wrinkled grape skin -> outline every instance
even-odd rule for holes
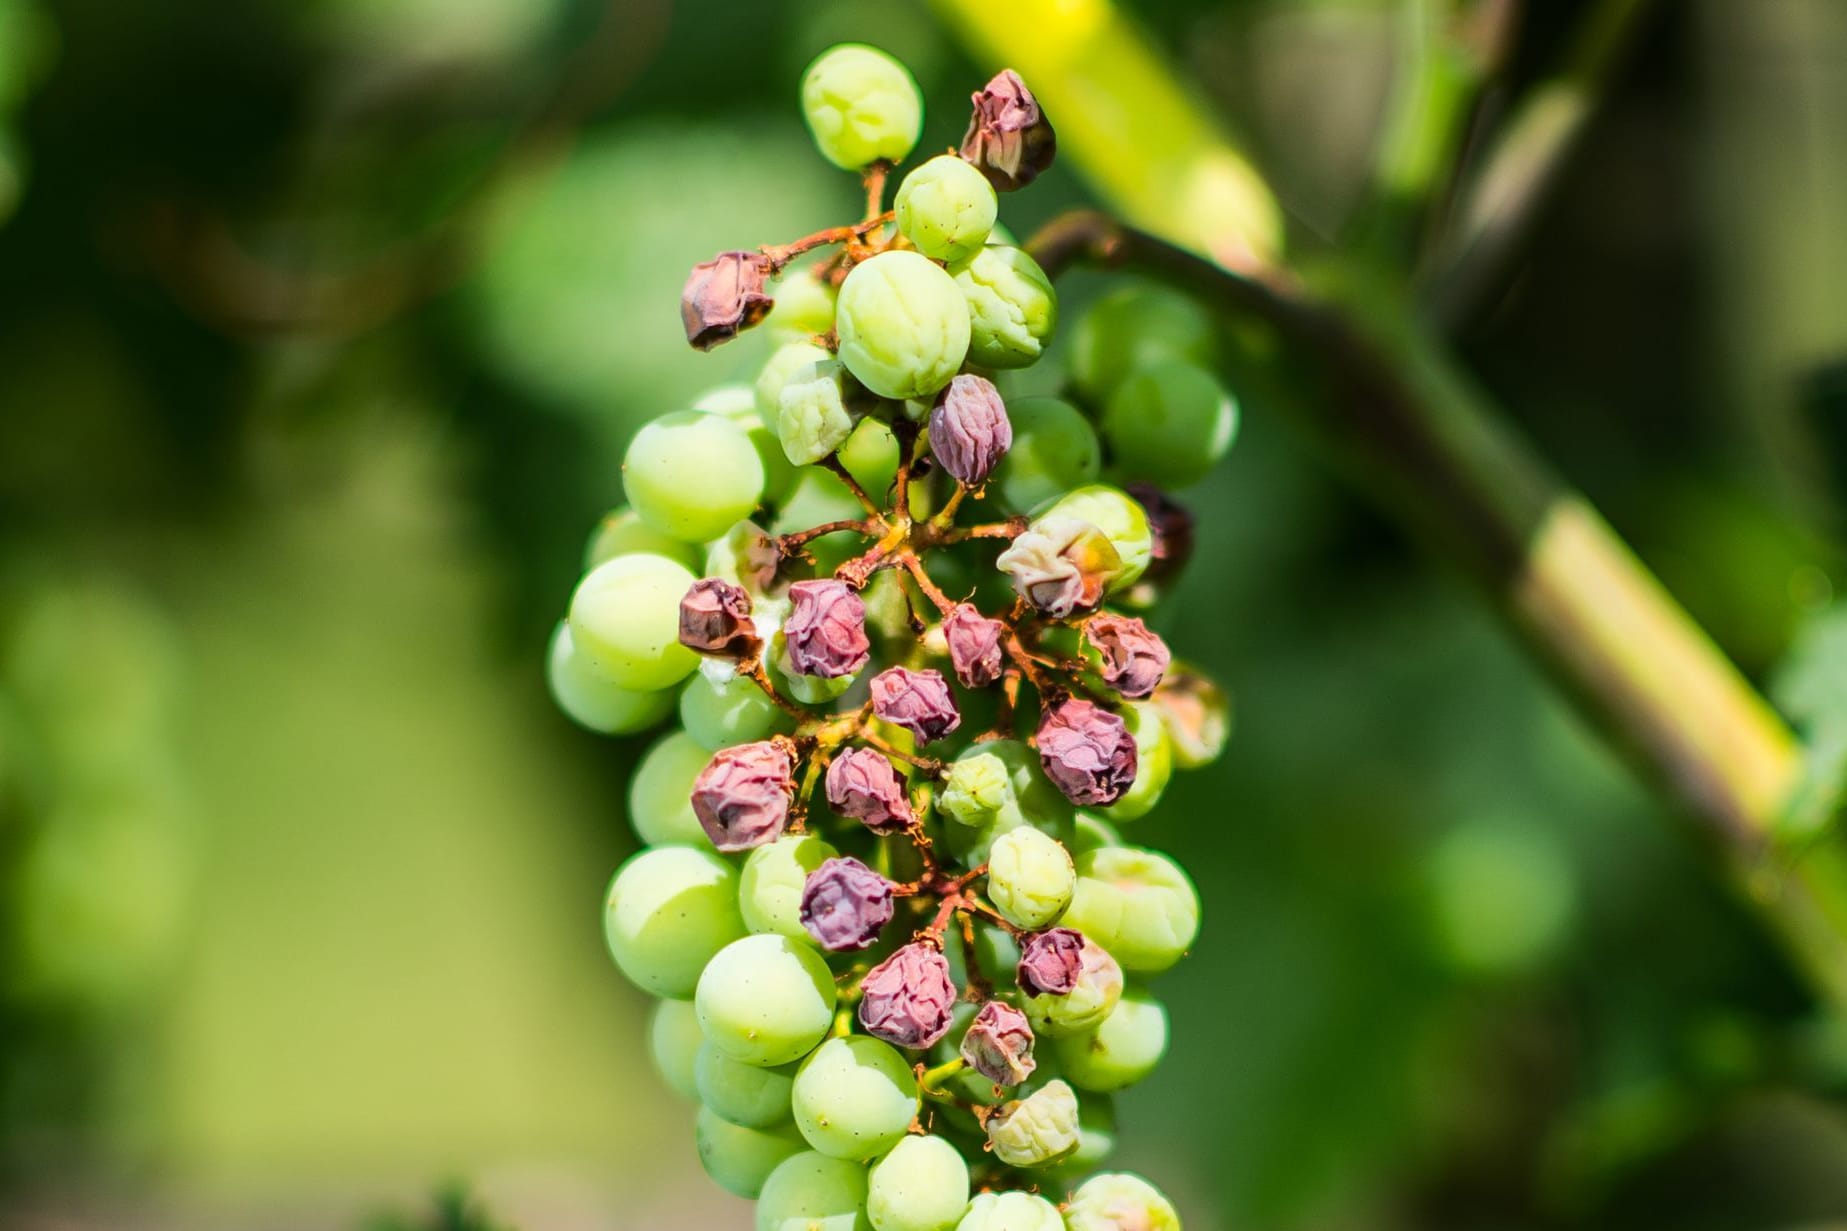
[[[709,1043],[702,1043],[695,1057],[694,1078],[697,1095],[711,1111],[730,1123],[747,1128],[768,1130],[790,1122],[793,1071],[787,1067],[767,1068],[747,1064],[734,1060]]]
[[[1199,928],[1199,900],[1191,881],[1174,862],[1155,852],[1133,847],[1103,847],[1077,857],[1078,887],[1062,925],[1076,928],[1109,951],[1128,973],[1157,974],[1173,966],[1193,943]]]
[[[976,168],[956,155],[941,155],[912,170],[902,181],[895,199],[895,218],[899,231],[927,257],[948,262],[962,261],[978,252],[986,243],[998,214],[996,190]]]
[[[755,1219],[756,1231],[873,1231],[865,1210],[867,1194],[866,1169],[856,1162],[834,1158],[812,1151],[796,1154],[777,1167],[761,1188]]]
[[[1232,446],[1238,423],[1237,405],[1209,372],[1183,360],[1165,360],[1136,370],[1111,393],[1101,420],[1102,435],[1110,443],[1113,471],[1127,479],[1151,482],[1168,489],[1186,488],[1204,479]]]
[[[877,255],[855,266],[842,285],[837,304],[838,356],[855,378],[879,396],[895,399],[922,398],[933,394],[954,378],[968,352],[970,337],[969,313],[960,288],[946,272],[915,251],[892,250]]]
[[[1068,491],[1094,481],[1101,472],[1101,446],[1093,427],[1077,408],[1055,397],[1031,397],[1008,400],[1007,407],[1013,431],[1013,443],[994,471],[991,486],[1004,508],[1015,513],[1031,513]]]
[[[907,1136],[869,1169],[867,1209],[875,1231],[949,1231],[961,1219],[969,1204],[970,1178],[967,1163],[950,1143],[938,1136]]]
[[[1061,843],[1035,829],[1022,826],[999,836],[991,844],[987,882],[990,901],[1011,924],[1029,930],[1037,930],[1055,923],[1068,907],[1075,888],[1075,869],[1070,855]]]
[[[955,270],[955,283],[966,301],[971,327],[968,352],[969,362],[992,370],[1028,367],[1039,359],[1057,326],[1057,295],[1048,277],[1028,253],[1019,248],[993,245],[981,249]]]
[[[560,622],[555,628],[547,653],[547,680],[553,700],[569,719],[588,730],[604,735],[625,735],[647,730],[663,719],[671,706],[671,691],[638,691],[619,687],[606,677],[573,646],[568,622]]]
[[[804,1056],[822,1040],[832,1023],[836,991],[831,971],[813,948],[777,934],[754,934],[734,941],[714,956],[698,979],[695,1000],[701,1027],[708,1041],[736,1061],[766,1067],[788,1064]]]
[[[650,527],[692,543],[717,538],[738,521],[749,518],[762,498],[766,480],[763,464],[746,431],[726,416],[691,410],[664,415],[643,426],[630,444],[623,461],[624,489],[632,505]]]
[[[799,835],[789,834],[751,853],[743,868],[740,890],[741,914],[747,926],[754,933],[778,934],[811,947],[815,942],[800,919],[800,906],[807,877],[839,852],[825,841],[812,833]]]
[[[1142,1080],[1152,1072],[1166,1052],[1168,1041],[1168,1018],[1165,1008],[1144,991],[1132,989],[1126,991],[1105,1020],[1090,1030],[1053,1040],[1066,1079],[1081,1089],[1103,1092],[1121,1090]]]
[[[695,1072],[697,1057],[704,1043],[693,1004],[683,1000],[663,1000],[656,1003],[651,1011],[648,1028],[650,1056],[656,1068],[671,1090],[690,1101],[700,1099]]]
[[[597,567],[582,579],[572,597],[568,621],[574,648],[601,674],[621,687],[637,690],[665,690],[685,678],[697,665],[697,656],[678,642],[679,602],[695,579],[688,569],[663,557],[643,553],[622,555]]]
[[[1039,1196],[1018,1191],[981,1193],[975,1197],[968,1212],[957,1225],[956,1231],[1065,1231],[1064,1222],[1056,1206]]]
[[[1111,593],[1125,589],[1141,578],[1152,558],[1152,535],[1144,507],[1123,491],[1107,484],[1093,483],[1065,493],[1037,514],[1035,523],[1067,518],[1089,523],[1108,537],[1119,558],[1121,570],[1109,583]]]
[[[921,131],[923,103],[919,89],[905,66],[883,52],[863,44],[842,44],[825,51],[807,68],[801,87],[802,113],[820,153],[837,167],[854,171],[878,161],[900,162],[911,152]]]
[[[623,972],[641,988],[661,997],[683,998],[693,994],[708,959],[746,933],[737,904],[738,873],[715,853],[684,847],[660,847],[642,851],[625,862],[612,878],[606,895],[605,936],[612,955]]]
[[[679,717],[686,734],[711,753],[726,747],[762,740],[794,729],[794,719],[779,707],[749,678],[728,673],[721,684],[704,670],[696,672],[686,685],[679,698]]]
[[[856,1035],[829,1039],[805,1061],[795,1077],[792,1098],[795,1124],[813,1148],[832,1157],[863,1160],[883,1154],[903,1139],[920,1105],[914,1074],[900,1052],[878,1039]]]
[[[788,1129],[760,1130],[737,1125],[720,1117],[709,1107],[701,1107],[695,1122],[695,1143],[702,1166],[709,1177],[732,1195],[749,1200],[757,1198],[768,1178],[780,1164],[805,1150],[801,1137]]]
[[[630,823],[642,840],[650,845],[687,845],[711,849],[712,843],[701,828],[689,801],[694,780],[710,759],[710,752],[684,732],[674,731],[659,738],[642,757],[631,780],[628,798]]]

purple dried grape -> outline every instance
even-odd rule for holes
[[[1075,929],[1058,927],[1032,934],[1023,943],[1016,974],[1017,981],[1022,991],[1029,996],[1048,995],[1067,995],[1076,988],[1083,968],[1084,937]]]
[[[826,860],[806,878],[800,905],[800,920],[807,932],[824,948],[830,951],[860,950],[872,944],[895,913],[893,887],[888,880],[855,858],[841,857]]]
[[[947,683],[941,673],[932,669],[914,671],[901,667],[891,667],[874,677],[870,689],[874,712],[880,719],[911,731],[923,744],[929,744],[952,732],[960,725],[961,717]]]
[[[954,671],[962,684],[970,689],[985,687],[1000,679],[1003,671],[1002,639],[1006,633],[1006,627],[1001,621],[984,617],[970,603],[956,605],[943,620],[942,627]]]
[[[825,678],[848,676],[860,671],[870,659],[870,644],[865,625],[865,606],[859,595],[840,580],[824,579],[797,582],[788,589],[793,608],[783,627],[789,666],[794,673]]]
[[[883,834],[899,832],[914,824],[915,814],[901,775],[885,756],[870,748],[855,747],[844,750],[829,764],[825,778],[826,797],[831,806],[842,815],[859,820],[874,832]]]
[[[704,578],[695,582],[682,599],[679,612],[679,639],[682,644],[701,653],[738,658],[753,656],[761,646],[751,619],[751,599],[742,587],[718,578]]]
[[[683,323],[689,343],[702,352],[733,338],[742,330],[757,324],[771,309],[774,301],[764,292],[765,280],[773,270],[770,260],[758,252],[728,251],[693,267],[683,290],[681,306]]]
[[[1026,1080],[1037,1067],[1033,1052],[1035,1037],[1025,1014],[1011,1005],[999,1000],[990,1000],[984,1003],[962,1039],[959,1050],[961,1056],[973,1070],[1000,1086],[1014,1086]]]
[[[694,782],[690,801],[702,828],[719,852],[744,851],[773,841],[784,831],[794,790],[792,759],[783,745],[773,741],[762,741],[729,748],[716,753]]]
[[[1104,806],[1114,803],[1133,785],[1138,769],[1137,747],[1121,717],[1086,700],[1066,698],[1047,709],[1037,730],[1037,745],[1042,765],[1048,777],[1070,801],[1081,806]]]
[[[912,942],[897,951],[866,974],[861,981],[862,998],[858,1010],[859,1020],[869,1033],[896,1046],[918,1051],[933,1046],[949,1030],[958,993],[947,961],[940,951],[922,942]]]
[[[1141,578],[1145,582],[1158,582],[1177,576],[1192,554],[1196,521],[1189,510],[1152,484],[1129,484],[1124,490],[1142,506],[1147,516],[1151,539],[1150,561]]]
[[[998,389],[988,379],[973,375],[957,375],[940,394],[929,420],[930,451],[945,471],[961,483],[973,487],[984,483],[1012,445],[1012,427]]]
[[[1146,627],[1142,619],[1103,612],[1084,624],[1084,636],[1102,657],[1104,682],[1125,697],[1140,699],[1149,697],[1163,679],[1171,660],[1170,651],[1162,639]]]
[[[993,77],[983,90],[972,96],[973,110],[970,126],[961,147],[961,156],[980,169],[998,191],[1011,191],[1025,186],[1052,164],[1056,151],[1056,136],[1038,103],[1017,73],[1007,68]]]

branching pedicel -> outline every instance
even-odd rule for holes
[[[1198,898],[1184,873],[1163,855],[1123,844],[1114,826],[1151,809],[1172,772],[1216,757],[1226,735],[1224,698],[1124,607],[1147,607],[1184,562],[1192,531],[1186,511],[1151,484],[1101,485],[1099,437],[1084,412],[1052,398],[1008,399],[1000,386],[1039,358],[1057,326],[1056,293],[1027,252],[990,242],[1001,192],[1025,186],[1052,161],[1054,132],[1020,77],[1003,71],[979,93],[963,147],[912,170],[885,211],[886,175],[917,141],[922,106],[908,72],[878,51],[849,45],[817,59],[802,84],[805,115],[824,156],[863,175],[868,203],[862,220],[754,252],[726,252],[693,268],[681,305],[688,342],[707,350],[762,322],[784,337],[752,392],[727,391],[642,429],[624,461],[631,510],[608,519],[552,649],[551,680],[560,704],[584,725],[615,734],[648,728],[677,703],[686,731],[667,736],[646,756],[633,784],[632,817],[649,847],[619,869],[607,896],[606,939],[621,970],[664,1000],[652,1025],[655,1056],[671,1083],[702,1100],[696,1139],[707,1170],[729,1191],[759,1199],[757,1227],[779,1231],[1163,1230],[1180,1226],[1171,1203],[1139,1177],[1094,1172],[1114,1141],[1109,1094],[1147,1076],[1166,1050],[1167,1014],[1138,984],[1181,958],[1198,930]],[[1230,399],[1157,335],[1092,338],[1085,391],[1121,479],[1194,478],[1231,444]]]

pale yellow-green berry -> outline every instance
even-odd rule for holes
[[[921,131],[923,97],[907,69],[895,59],[873,47],[844,43],[825,52],[809,66],[801,86],[802,112],[819,151],[835,166],[854,171],[878,161],[900,162],[911,152]]]
[[[861,383],[881,397],[896,399],[919,398],[934,394],[956,375],[969,351],[970,313],[956,282],[941,268],[916,251],[892,250],[874,256],[856,265],[841,286],[835,315],[840,359]]]
[[[955,282],[966,300],[971,322],[969,360],[980,367],[1003,369],[1028,367],[1039,359],[1058,325],[1057,296],[1050,280],[1030,255],[1020,248],[992,245],[981,248],[955,270]]]
[[[854,414],[849,407],[846,370],[839,362],[831,359],[809,365],[794,372],[781,389],[777,431],[783,450],[789,461],[797,465],[812,464],[834,453],[852,434],[855,424]]]
[[[1153,851],[1130,847],[1101,847],[1077,856],[1078,887],[1063,922],[1104,947],[1129,973],[1155,974],[1174,965],[1192,945],[1199,929],[1199,900],[1191,880],[1173,861]]]
[[[925,163],[906,175],[895,198],[895,219],[900,232],[928,257],[955,263],[971,256],[984,246],[997,217],[998,205],[994,188],[976,168],[956,155],[943,154]]]
[[[1065,847],[1054,838],[1024,825],[1001,835],[993,841],[988,857],[988,897],[994,906],[1013,925],[1033,932],[1051,925],[1067,910],[1075,890],[1076,877],[1073,861]]]
[[[1072,1087],[1062,1080],[1053,1080],[1025,1098],[1002,1106],[987,1122],[988,1137],[997,1158],[1010,1165],[1025,1168],[1043,1167],[1056,1162],[1075,1151],[1079,1142],[1078,1102]]]

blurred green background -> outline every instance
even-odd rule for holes
[[[598,894],[628,848],[622,784],[640,749],[573,729],[544,697],[540,658],[594,517],[619,498],[619,451],[637,424],[750,367],[760,341],[701,356],[683,346],[675,304],[686,267],[717,249],[780,241],[853,215],[858,187],[813,154],[793,102],[801,67],[833,40],[872,40],[909,62],[930,100],[924,148],[957,141],[984,65],[923,4],[761,0],[0,0],[0,469],[0,1228],[354,1228],[393,1212],[427,1221],[438,1185],[465,1180],[501,1221],[524,1228],[746,1227],[749,1213],[698,1175],[689,1119],[646,1066],[641,996],[622,984],[601,948]],[[1180,1201],[1191,1229],[1847,1226],[1847,1048],[1690,848],[1460,588],[1344,491],[1286,426],[1252,413],[1232,459],[1188,498],[1202,517],[1201,553],[1160,627],[1235,692],[1239,731],[1220,765],[1180,781],[1136,836],[1177,854],[1200,882],[1208,921],[1197,953],[1162,985],[1176,1018],[1171,1060],[1122,1102],[1123,1164],[1148,1170]],[[1460,344],[1485,381],[1754,678],[1767,679],[1841,575],[1847,401],[1847,7],[1838,0],[1662,0],[1508,287],[1461,328]],[[1144,1],[1126,6],[1244,135],[1308,242],[1335,250],[1368,168],[1392,68],[1394,5],[1349,0]],[[1486,121],[1559,56],[1589,4],[1531,0]],[[1088,195],[1064,165],[1003,210],[1018,235]],[[1084,274],[1064,291],[1075,306],[1107,284]]]

